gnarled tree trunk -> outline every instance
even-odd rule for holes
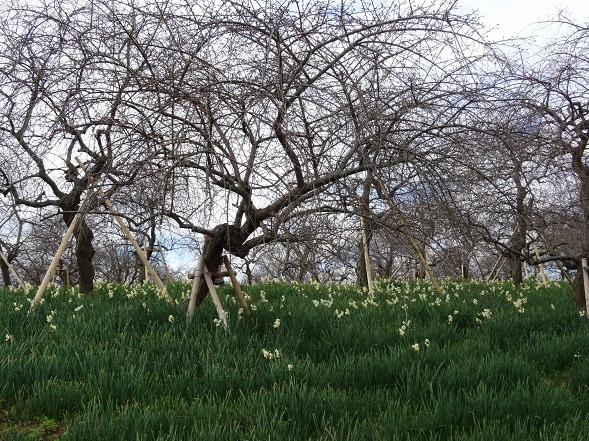
[[[368,286],[368,282],[367,265],[365,257],[364,246],[363,238],[361,237],[358,243],[357,251],[358,253],[358,258],[356,264],[356,270],[357,284],[360,286]],[[370,244],[373,235],[371,230],[366,235],[368,244]]]
[[[88,294],[93,291],[93,283],[95,275],[95,271],[93,263],[93,258],[95,254],[95,250],[92,243],[94,236],[91,229],[82,216],[74,235],[76,242],[75,253],[79,274],[79,287],[81,293]],[[68,227],[71,223],[78,208],[77,207],[73,210],[68,210],[63,212],[63,219]]]
[[[520,254],[516,252],[512,251],[507,251],[507,258],[509,266],[511,278],[513,283],[516,287],[521,285],[523,281],[522,270],[522,263]]]
[[[577,270],[573,281],[574,297],[575,303],[578,308],[585,310],[586,306],[585,294],[584,290],[583,271],[581,261],[582,257],[589,258],[589,166],[586,166],[583,161],[583,153],[588,142],[585,137],[583,144],[573,152],[572,159],[572,166],[580,181],[579,194],[580,203],[583,214],[583,230],[581,233],[581,255],[577,262]]]
[[[7,287],[11,286],[11,282],[9,269],[5,262],[1,259],[0,260],[0,267],[1,269],[3,282],[5,287]]]
[[[237,249],[244,244],[248,234],[239,227],[227,224],[220,224],[213,229],[214,236],[206,238],[203,250],[204,262],[209,272],[213,273],[218,271],[223,261],[223,254],[224,250],[232,251]],[[206,284],[202,283],[196,297],[196,306],[198,307],[206,297],[208,293],[208,288]]]
[[[93,292],[93,283],[95,275],[95,271],[93,263],[93,258],[95,254],[95,250],[92,243],[94,236],[92,231],[84,220],[82,219],[75,235],[76,241],[76,247],[75,252],[79,273],[79,282],[80,292],[87,294]]]
[[[580,309],[585,310],[585,297],[583,276],[581,268],[581,264],[579,263],[575,276],[573,279],[573,289],[574,299],[576,306]]]

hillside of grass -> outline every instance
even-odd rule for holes
[[[511,440],[541,439],[586,440],[589,429],[589,321],[574,308],[570,287],[553,281],[548,288],[530,280],[517,290],[509,282],[443,280],[444,295],[436,294],[427,283],[379,281],[374,297],[355,286],[267,282],[244,288],[252,312],[249,318],[243,314],[227,286],[219,291],[229,319],[229,331],[222,327],[208,298],[188,324],[185,317],[185,300],[190,287],[183,283],[168,287],[175,303],[166,303],[155,287],[101,284],[92,296],[80,296],[76,290],[52,287],[34,313],[28,313],[34,290],[0,290],[0,440],[58,439],[63,440]]]

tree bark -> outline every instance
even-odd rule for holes
[[[366,267],[366,263],[364,250],[364,246],[362,236],[358,243],[358,257],[356,267],[357,284],[360,286],[368,286],[368,277]],[[370,243],[372,236],[371,232],[365,236],[367,236],[367,242]]]
[[[580,309],[585,310],[586,305],[583,276],[583,270],[581,260],[584,256],[589,258],[589,174],[579,175],[580,179],[580,196],[584,219],[583,225],[581,255],[578,260],[577,265],[577,270],[573,281],[574,299],[576,306]]]
[[[79,274],[79,284],[80,292],[84,294],[90,294],[93,290],[93,283],[95,275],[95,271],[93,263],[93,258],[95,254],[95,250],[92,243],[94,236],[91,229],[82,217],[74,235],[76,242],[75,253]],[[77,207],[73,210],[68,210],[63,212],[63,219],[68,227],[71,223],[78,208]]]
[[[220,224],[213,229],[214,236],[206,237],[203,250],[204,262],[209,272],[213,273],[218,271],[223,261],[223,253],[225,249],[230,251],[243,245],[247,237],[241,228],[226,224]],[[208,288],[206,284],[202,283],[196,297],[196,308],[202,303],[208,294]]]
[[[575,276],[573,279],[573,291],[575,304],[580,310],[585,310],[585,300],[584,285],[582,268],[580,262],[579,264]]]
[[[77,261],[79,273],[79,282],[80,292],[86,294],[92,293],[93,289],[93,283],[95,275],[95,271],[93,263],[93,258],[95,254],[95,250],[92,243],[94,236],[92,231],[87,224],[84,219],[82,219],[75,235],[76,241],[76,246],[75,253]]]
[[[507,257],[509,265],[511,277],[513,283],[516,287],[521,285],[523,281],[522,272],[522,264],[521,257],[518,253],[511,251],[507,251]]]
[[[395,255],[392,247],[390,247],[387,251],[386,257],[382,271],[383,271],[382,276],[386,278],[390,278],[392,276],[394,260]]]
[[[586,306],[583,277],[583,270],[581,260],[584,257],[589,258],[589,167],[584,165],[583,158],[583,153],[587,144],[587,139],[584,139],[584,143],[579,148],[574,150],[572,156],[572,166],[579,179],[580,183],[579,189],[580,203],[583,214],[583,230],[581,233],[581,255],[577,261],[577,270],[573,281],[574,299],[576,306],[580,309],[585,310]]]
[[[0,260],[0,267],[1,269],[4,286],[4,287],[8,287],[12,285],[11,282],[9,269],[5,262],[1,259]]]
[[[425,280],[428,274],[427,273],[426,269],[420,260],[418,259],[416,263],[415,274],[415,278],[421,280]],[[425,261],[427,262],[427,252],[424,241],[419,241],[419,251],[423,256]]]

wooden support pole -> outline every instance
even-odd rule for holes
[[[589,275],[588,273],[589,269],[587,266],[587,260],[586,258],[582,258],[582,263],[583,279],[585,296],[586,314],[588,318],[589,316]]]
[[[86,170],[83,164],[77,156],[76,159],[78,163],[94,187],[94,189],[101,197],[103,201],[117,222],[127,238],[131,243],[135,251],[142,261],[146,269],[166,299],[169,303],[173,302],[165,286],[147,259],[145,254],[137,242],[133,237],[130,231],[121,218],[114,206],[95,180]]]
[[[144,276],[143,274],[144,279],[143,283],[146,284],[149,282],[149,273],[147,267],[148,266],[144,266]],[[147,260],[147,247],[145,243],[146,242],[143,242],[142,249],[145,254]]]
[[[570,284],[573,285],[573,279],[565,268],[560,260],[556,260],[555,262],[562,273]],[[539,238],[549,253],[553,253],[553,248],[545,238],[537,232]]]
[[[372,298],[374,295],[374,287],[372,275],[371,268],[369,253],[368,241],[367,236],[365,224],[364,217],[360,216],[362,239],[363,250],[364,256],[365,268],[367,279],[369,293]]]
[[[537,264],[541,274],[544,286],[547,287],[549,283],[548,279],[544,270],[544,268],[542,264]],[[537,259],[540,260],[540,255],[539,250],[536,244],[534,242],[533,246],[535,253]]]
[[[495,279],[497,274],[501,269],[505,263],[506,259],[504,255],[503,254],[499,256],[499,257],[488,276],[487,277],[487,281],[490,281]]]
[[[439,293],[443,293],[442,289],[430,268],[425,257],[419,248],[414,238],[403,228],[402,230],[411,245],[418,256],[421,264],[429,278],[435,290]]]
[[[147,247],[144,241],[143,248],[147,256],[147,252],[150,251],[157,253],[159,253],[161,258],[164,269],[166,276],[166,281],[171,283],[172,279],[165,257],[164,251],[160,244],[153,248]],[[145,277],[144,281],[147,282],[149,279],[149,274],[146,269],[145,273]]]
[[[203,273],[205,281],[209,290],[209,294],[210,294],[217,311],[219,317],[223,324],[225,329],[228,330],[227,318],[222,306],[219,298],[214,284],[206,266],[203,262]]]
[[[202,280],[204,279],[219,314],[220,319],[224,322],[225,327],[227,328],[225,312],[222,309],[220,301],[212,278],[225,277],[229,276],[234,289],[235,296],[247,317],[249,317],[250,312],[236,277],[233,269],[227,256],[223,256],[224,264],[227,270],[224,272],[217,272],[213,273],[208,271],[204,262],[204,253],[199,259],[194,273],[188,274],[188,278],[193,280],[190,298],[188,307],[187,316],[190,321],[193,317],[196,305],[196,298],[202,284]]]
[[[160,244],[158,244],[158,251],[160,254],[166,275],[166,278],[167,282],[171,282],[172,280],[171,276],[164,254],[164,252]]]
[[[189,303],[187,313],[187,317],[189,321],[192,319],[196,306],[196,300],[198,292],[202,283],[202,277],[204,262],[204,252],[200,257],[198,262],[194,273],[192,286],[191,290]]]
[[[231,276],[229,275],[231,274],[227,271],[218,271],[216,272],[210,272],[211,277],[213,281],[222,278]],[[192,272],[187,274],[187,278],[190,279],[194,279],[195,275],[196,274]]]
[[[6,256],[2,253],[1,248],[0,251],[0,256],[4,262],[7,266],[9,270],[12,274],[17,282],[20,288],[23,289],[25,288],[25,285],[16,272],[13,267],[8,260]]]
[[[78,211],[74,217],[68,229],[65,234],[59,247],[47,271],[41,284],[38,289],[36,294],[31,304],[31,310],[33,310],[41,300],[43,295],[45,292],[48,285],[54,274],[59,261],[67,246],[68,242],[74,231],[81,217],[80,211]],[[80,206],[83,207],[84,203]]]
[[[411,255],[407,255],[402,261],[400,264],[391,275],[391,278],[394,278],[397,274],[402,268],[405,263],[411,258]]]
[[[226,268],[234,289],[235,295],[244,313],[249,317],[249,309],[239,285],[232,267],[228,257],[224,255],[224,264]]]
[[[555,262],[563,275],[564,275],[567,280],[571,285],[572,287],[573,283],[573,279],[568,272],[564,267],[561,261],[557,260]]]

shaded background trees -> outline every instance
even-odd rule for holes
[[[568,168],[562,168],[561,180],[571,183],[572,176],[576,189],[576,201],[582,220],[578,233],[581,246],[581,255],[573,256],[576,267],[580,269],[580,259],[589,253],[589,170],[586,151],[589,140],[589,92],[587,80],[589,73],[589,59],[587,55],[589,40],[588,28],[574,23],[562,17],[559,24],[568,30],[564,36],[552,42],[545,50],[543,61],[527,65],[514,73],[514,94],[527,109],[534,114],[542,129],[538,137],[542,150],[555,157],[564,158],[568,163]],[[580,307],[585,306],[582,271],[577,270],[574,283],[576,304]],[[557,237],[552,240],[558,242]]]

